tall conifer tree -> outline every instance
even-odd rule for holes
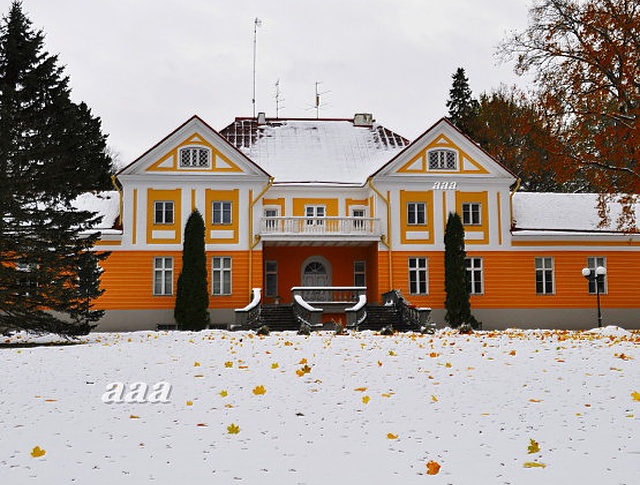
[[[98,262],[107,255],[90,252],[99,236],[91,231],[99,221],[94,212],[75,210],[73,200],[84,192],[110,188],[111,160],[106,151],[106,136],[101,133],[101,124],[84,103],[76,104],[70,100],[69,79],[64,75],[56,57],[44,52],[44,33],[33,30],[20,2],[14,1],[8,14],[0,24],[0,328],[6,331],[19,330],[60,333],[69,335],[86,333],[102,313],[93,309],[92,301],[100,295]]]
[[[183,261],[182,270],[178,280],[177,292],[174,316],[181,330],[203,330],[209,322],[208,305],[209,307],[205,244],[205,223],[199,211],[194,210],[188,219],[185,228],[183,251]]]
[[[472,97],[472,92],[469,85],[469,81],[463,68],[458,68],[452,76],[452,86],[449,92],[449,99],[445,102],[449,110],[448,115],[449,121],[467,135],[473,137],[472,128],[473,130],[473,122],[478,113],[479,105],[478,101]]]
[[[445,253],[445,291],[446,295],[445,304],[446,313],[445,320],[453,329],[464,324],[471,324],[475,329],[479,324],[471,314],[470,298],[467,273],[465,265],[466,254],[464,240],[464,228],[460,216],[456,213],[449,213],[444,235]]]

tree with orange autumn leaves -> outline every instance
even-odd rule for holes
[[[570,171],[581,171],[588,174],[589,181],[601,192],[640,193],[640,2],[635,0],[537,0],[530,10],[530,25],[523,32],[514,34],[501,45],[500,52],[504,59],[515,61],[516,73],[533,73],[538,107],[543,113],[551,133],[558,137],[562,150],[560,154]]]

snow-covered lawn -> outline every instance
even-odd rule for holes
[[[264,337],[242,332],[91,334],[78,345],[0,347],[0,483],[9,485],[37,483],[66,484],[201,484],[493,484],[640,484],[640,335],[610,327],[592,332],[527,331],[481,332],[469,336],[441,330],[434,335],[402,334],[383,336],[368,332],[347,335],[276,333]],[[115,398],[108,384],[123,382],[122,403],[104,403]],[[145,398],[140,382],[148,384],[147,401],[165,399],[166,403],[126,402]],[[4,343],[30,340],[25,336],[15,336]]]

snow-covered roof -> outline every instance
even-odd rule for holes
[[[79,196],[74,200],[73,205],[77,210],[96,212],[98,215],[102,216],[102,220],[98,227],[93,228],[102,231],[114,229],[119,215],[119,195],[117,191],[104,191],[102,192],[91,192],[85,193]]]
[[[359,125],[350,119],[269,119],[259,125],[255,119],[239,118],[220,132],[223,136],[266,171],[275,177],[275,183],[309,183],[364,184],[367,178],[409,145],[409,140],[373,122],[366,125]]]
[[[531,192],[517,192],[513,198],[513,213],[515,230],[521,231],[620,232],[622,227],[628,232],[635,232],[640,231],[637,221],[640,217],[640,203],[636,202],[629,206],[635,214],[635,224],[630,227],[620,218],[623,213],[624,204],[620,203],[620,196],[606,196],[607,220],[604,221],[598,208],[600,194],[537,193]]]

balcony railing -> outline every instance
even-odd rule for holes
[[[379,219],[359,217],[291,217],[266,217],[261,219],[261,234],[266,235],[323,235],[376,236],[380,234],[379,227]]]

